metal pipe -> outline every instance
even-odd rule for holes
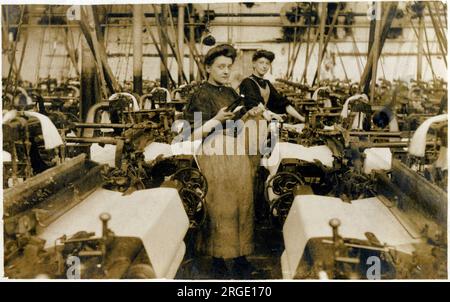
[[[92,143],[107,144],[111,144],[115,145],[120,139],[109,137],[66,137],[65,140],[66,142],[75,143]]]
[[[278,17],[285,16],[279,13],[214,13],[215,18],[230,17],[252,17],[256,18],[267,17]],[[131,18],[132,14],[130,13],[106,13],[107,18]],[[367,12],[361,13],[353,12],[350,14],[354,17],[367,17]],[[154,18],[156,14],[152,13],[145,13],[145,18]],[[303,13],[299,12],[297,16],[303,16],[307,17],[312,15],[309,12]],[[345,12],[340,12],[338,16],[347,16],[351,13]],[[42,14],[37,14],[35,15],[42,16]],[[441,13],[438,15],[446,15]]]
[[[119,129],[126,128],[132,128],[134,124],[130,123],[126,124],[116,123],[78,123],[76,122],[72,124],[77,128],[121,128]]]
[[[347,133],[351,136],[376,136],[395,137],[401,137],[402,133],[403,132],[391,132],[373,131],[369,132],[355,131],[351,131]]]
[[[376,143],[370,142],[361,142],[355,143],[358,147],[365,148],[370,148],[374,147],[383,148],[393,148],[397,147],[402,148],[407,147],[409,146],[409,142],[403,142],[399,141],[401,142],[380,142]],[[428,146],[432,146],[436,143],[430,141],[425,144]]]
[[[284,24],[280,22],[235,22],[211,21],[210,25],[215,27],[219,26],[242,27],[284,27],[289,28],[293,27],[302,28],[318,28],[318,25],[306,25]],[[28,24],[21,26],[24,28],[79,28],[79,24]],[[364,24],[360,24],[351,25],[337,24],[335,28],[370,28],[370,23]],[[109,23],[107,24],[100,24],[100,27],[119,27],[123,28],[128,27],[132,27],[132,22],[128,23],[114,24]],[[201,26],[205,23],[191,21],[193,22],[186,23],[185,25],[190,26]],[[425,25],[426,28],[433,28],[433,24],[427,23]],[[11,28],[16,28],[20,25],[16,24],[12,24],[8,26]],[[404,28],[410,28],[412,27],[406,24],[401,26]],[[152,26],[156,26],[155,21],[149,24]]]

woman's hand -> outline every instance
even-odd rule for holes
[[[232,112],[227,111],[227,107],[222,107],[224,108],[221,108],[214,118],[216,120],[223,122],[227,120],[233,119],[233,118],[235,114]]]
[[[265,110],[263,114],[264,117],[267,121],[276,120],[279,122],[283,122],[284,118],[283,119],[283,115],[280,115],[270,111],[271,110]]]
[[[264,111],[264,108],[256,107],[254,107],[248,111],[248,113],[249,115],[254,117],[255,116],[259,115],[260,114]]]

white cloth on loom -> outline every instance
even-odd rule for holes
[[[109,124],[111,123],[110,116],[109,112],[107,111],[103,111],[101,114],[101,123]],[[115,131],[111,128],[100,128],[101,132],[112,132]]]
[[[349,104],[350,102],[355,100],[361,98],[361,97],[368,101],[368,99],[367,95],[363,94],[356,94],[356,95],[349,97],[345,102],[342,109],[341,113],[341,117],[346,118],[348,117],[348,110]]]
[[[2,117],[2,124],[4,124],[15,118],[17,115],[17,110],[13,109],[14,110],[10,110],[4,113]]]
[[[24,115],[28,117],[34,117],[38,119],[41,125],[42,132],[45,145],[45,149],[52,149],[59,146],[63,144],[61,136],[56,127],[50,119],[46,116],[37,112],[31,111],[24,111]],[[2,122],[4,124],[17,117],[17,110],[10,110],[3,115]]]
[[[389,131],[392,132],[397,132],[399,131],[399,127],[397,118],[395,117],[390,121],[389,126]],[[401,138],[393,137],[388,140],[390,141],[399,141],[400,139]]]
[[[3,150],[3,159],[2,157],[3,162],[11,162],[11,154],[8,152]]]
[[[324,107],[327,108],[331,108],[332,106],[331,100],[327,99],[325,99],[324,102]]]
[[[145,147],[144,151],[144,155],[145,161],[150,161],[155,160],[158,156],[162,155],[163,158],[179,155],[191,155],[195,156],[196,153],[201,144],[201,140],[194,141],[187,141],[176,143],[170,144],[154,142]]]
[[[116,145],[109,144],[105,144],[104,148],[97,143],[95,143],[91,145],[90,152],[90,159],[95,162],[102,164],[107,164],[111,167],[115,167],[115,159]]]
[[[139,111],[139,105],[137,99],[132,94],[124,92],[119,92],[121,93],[116,93],[110,96],[109,101],[117,99],[118,97],[122,95],[123,96],[127,96],[132,99],[132,107],[133,111]]]
[[[327,86],[322,86],[324,87],[319,87],[318,90],[317,88],[313,94],[312,99],[316,100],[317,102],[318,97],[318,93],[322,90],[324,90],[328,88]]]
[[[170,103],[172,101],[171,98],[170,92],[166,88],[162,87],[156,87],[152,89],[150,93],[153,93],[158,90],[161,90],[165,91],[166,95],[166,103]],[[159,105],[157,104],[155,104],[155,108],[159,108]],[[144,107],[145,107],[145,106],[147,102],[146,101]],[[143,108],[146,109],[150,109],[150,108]]]
[[[277,172],[279,165],[283,159],[299,159],[308,162],[314,162],[314,160],[319,160],[323,165],[328,167],[332,167],[334,158],[331,150],[328,146],[322,145],[307,147],[297,144],[282,142],[276,144],[269,158],[261,158],[261,165],[265,167],[269,170],[271,176]]]
[[[41,125],[42,132],[45,145],[45,149],[52,149],[57,147],[63,144],[61,136],[56,127],[50,119],[46,116],[42,114],[36,112],[30,111],[24,111],[24,115],[28,117],[34,117],[38,119]],[[9,111],[4,116],[3,124],[12,119],[16,117],[17,112]]]
[[[151,161],[155,159],[162,154],[163,158],[172,156],[170,145],[165,143],[152,142],[152,143],[145,147],[143,154],[144,154],[145,161]]]
[[[392,166],[392,154],[389,148],[369,148],[364,150],[365,157],[364,162],[364,174],[370,174],[372,170],[390,170]]]
[[[143,108],[144,110],[151,109],[152,105],[151,101],[150,101],[147,97],[144,101],[144,102]]]
[[[305,126],[305,124],[304,123],[292,124],[288,124],[284,123],[282,127],[288,130],[295,131],[298,133],[301,133],[303,130]]]
[[[447,114],[440,114],[442,115],[435,116],[430,118],[425,121],[418,127],[413,136],[408,150],[409,154],[419,157],[423,157],[425,155],[426,139],[428,131],[431,125],[435,123],[443,122],[447,120]]]
[[[447,151],[448,153],[447,147],[441,146],[438,158],[435,163],[436,168],[440,168],[444,171],[448,170],[448,162]]]
[[[328,89],[328,86],[325,86],[318,88],[314,93],[312,97],[313,100],[317,101],[318,97],[318,93],[322,90],[324,90]],[[327,100],[324,100],[324,106],[325,108],[329,108],[332,107],[332,104],[330,100],[329,99],[325,99]]]
[[[94,192],[88,196],[80,203],[65,213],[47,227],[39,229],[38,236],[45,240],[45,248],[52,248],[56,240],[65,234],[69,236],[83,230],[90,232],[95,232],[96,236],[102,236],[102,227],[98,217],[102,213],[108,212],[112,218],[108,223],[108,227],[118,236],[136,238],[141,239],[143,246],[157,278],[174,278],[178,267],[182,261],[185,249],[183,240],[189,228],[189,220],[177,190],[172,188],[156,188],[136,191],[129,195],[124,195],[120,192],[109,191],[98,187]]]
[[[101,115],[101,119],[100,123],[111,123],[109,112],[105,111],[102,111]]]

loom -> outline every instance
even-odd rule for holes
[[[72,278],[67,272],[71,259],[78,259],[80,265],[77,269],[82,278],[118,279],[123,278],[174,278],[183,258],[185,249],[183,238],[189,226],[189,221],[177,190],[169,187],[140,190],[127,195],[101,188],[104,183],[102,174],[107,167],[87,160],[85,155],[80,155],[42,173],[11,189],[5,191],[4,215],[5,225],[5,274],[11,278]]]

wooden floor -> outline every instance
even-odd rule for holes
[[[251,278],[256,280],[275,279],[282,279],[280,259],[282,253],[284,249],[281,230],[263,224],[257,224],[255,228],[255,253],[246,257],[259,272]],[[186,241],[187,250],[183,263],[179,269],[175,279],[194,280],[201,280],[214,279],[210,273],[211,265],[211,257],[200,255],[194,255],[192,245],[194,239],[187,236]],[[226,264],[231,269],[232,261],[227,259]]]

